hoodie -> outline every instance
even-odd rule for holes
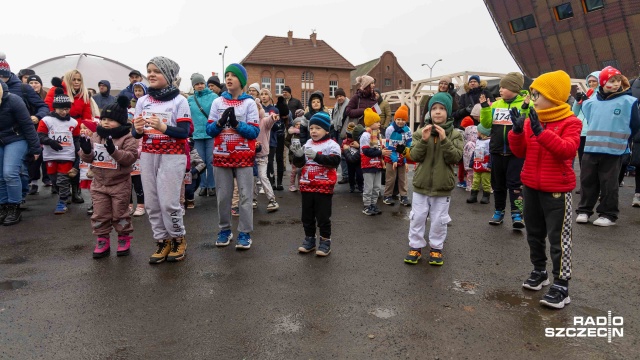
[[[581,102],[575,101],[572,107],[572,110],[577,117],[582,121],[582,130],[580,136],[582,137],[586,137],[588,129],[587,119],[582,111],[582,105],[584,100],[579,101]],[[590,74],[586,77],[587,85],[589,77],[594,77],[599,80],[600,71],[596,71]],[[590,99],[595,93],[594,89],[589,89],[586,94]]]
[[[324,105],[323,96],[320,92],[315,92],[310,95],[308,102],[308,107],[309,111],[303,115],[306,121],[301,122],[300,133],[300,138],[301,144],[305,144],[310,139],[309,128],[309,122],[312,116],[317,113],[324,110]],[[313,110],[311,105],[313,99],[320,99],[320,110]]]
[[[96,103],[97,104],[100,111],[107,106],[112,104],[116,102],[116,97],[110,95],[111,87],[110,82],[106,80],[102,80],[97,84],[103,84],[107,87],[107,91],[106,94],[99,93],[93,96],[93,99]]]
[[[27,109],[31,115],[36,116],[39,120],[48,115],[50,111],[46,103],[42,99],[40,95],[35,92],[31,86],[22,83],[16,75],[12,74],[11,75],[6,83],[9,92],[20,97],[27,106]]]

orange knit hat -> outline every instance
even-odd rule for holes
[[[405,105],[401,105],[395,113],[394,118],[397,119],[403,119],[404,121],[408,121],[409,117],[408,116],[408,107]]]

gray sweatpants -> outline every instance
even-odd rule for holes
[[[231,205],[234,188],[234,176],[233,172],[235,171],[239,195],[239,218],[238,231],[248,233],[253,230],[253,190],[254,186],[253,173],[253,167],[243,167],[235,168],[215,167],[214,171],[214,175],[217,191],[217,200],[219,219],[219,228],[222,230],[231,230]]]
[[[152,154],[143,152],[140,159],[141,177],[145,194],[145,208],[148,214],[154,238],[157,241],[178,237],[186,234],[183,222],[182,210],[180,206],[180,190],[183,185],[184,176],[186,167],[186,155],[174,154]]]
[[[367,172],[363,173],[364,181],[363,198],[363,202],[365,207],[376,204],[381,192],[381,187],[382,171],[377,171],[374,173]]]

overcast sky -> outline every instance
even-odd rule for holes
[[[429,67],[420,65],[442,59],[433,69],[434,76],[467,70],[505,73],[520,70],[506,49],[482,0],[398,0],[369,2],[337,0],[311,1],[299,0],[245,1],[189,1],[185,0],[159,1],[130,0],[68,1],[31,1],[9,0],[3,2],[3,18],[0,33],[0,51],[5,52],[13,72],[54,56],[83,52],[108,57],[144,72],[148,60],[157,55],[167,56],[180,64],[183,91],[190,87],[189,77],[194,71],[207,75],[222,70],[221,52],[226,44],[225,64],[241,61],[264,35],[287,37],[287,30],[292,30],[295,38],[308,38],[314,28],[319,40],[324,40],[355,66],[381,56],[388,49],[395,54],[400,64],[414,80],[429,77]]]

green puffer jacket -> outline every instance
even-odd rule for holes
[[[480,123],[486,128],[491,129],[490,154],[501,154],[510,155],[512,154],[508,141],[508,133],[511,129],[513,124],[510,118],[509,112],[512,107],[516,107],[523,116],[528,117],[530,107],[523,109],[525,97],[529,94],[527,90],[522,90],[516,97],[508,101],[502,99],[495,101],[491,106],[481,107]],[[534,105],[530,102],[530,106]]]
[[[449,118],[447,122],[448,127],[446,131],[447,137],[441,142],[439,138],[432,136],[426,141],[422,140],[422,128],[418,128],[413,134],[413,142],[409,152],[409,158],[418,164],[413,179],[414,192],[424,195],[437,197],[442,196],[450,196],[451,192],[455,186],[455,179],[454,168],[462,158],[463,154],[464,142],[462,134],[453,128],[453,118]]]

